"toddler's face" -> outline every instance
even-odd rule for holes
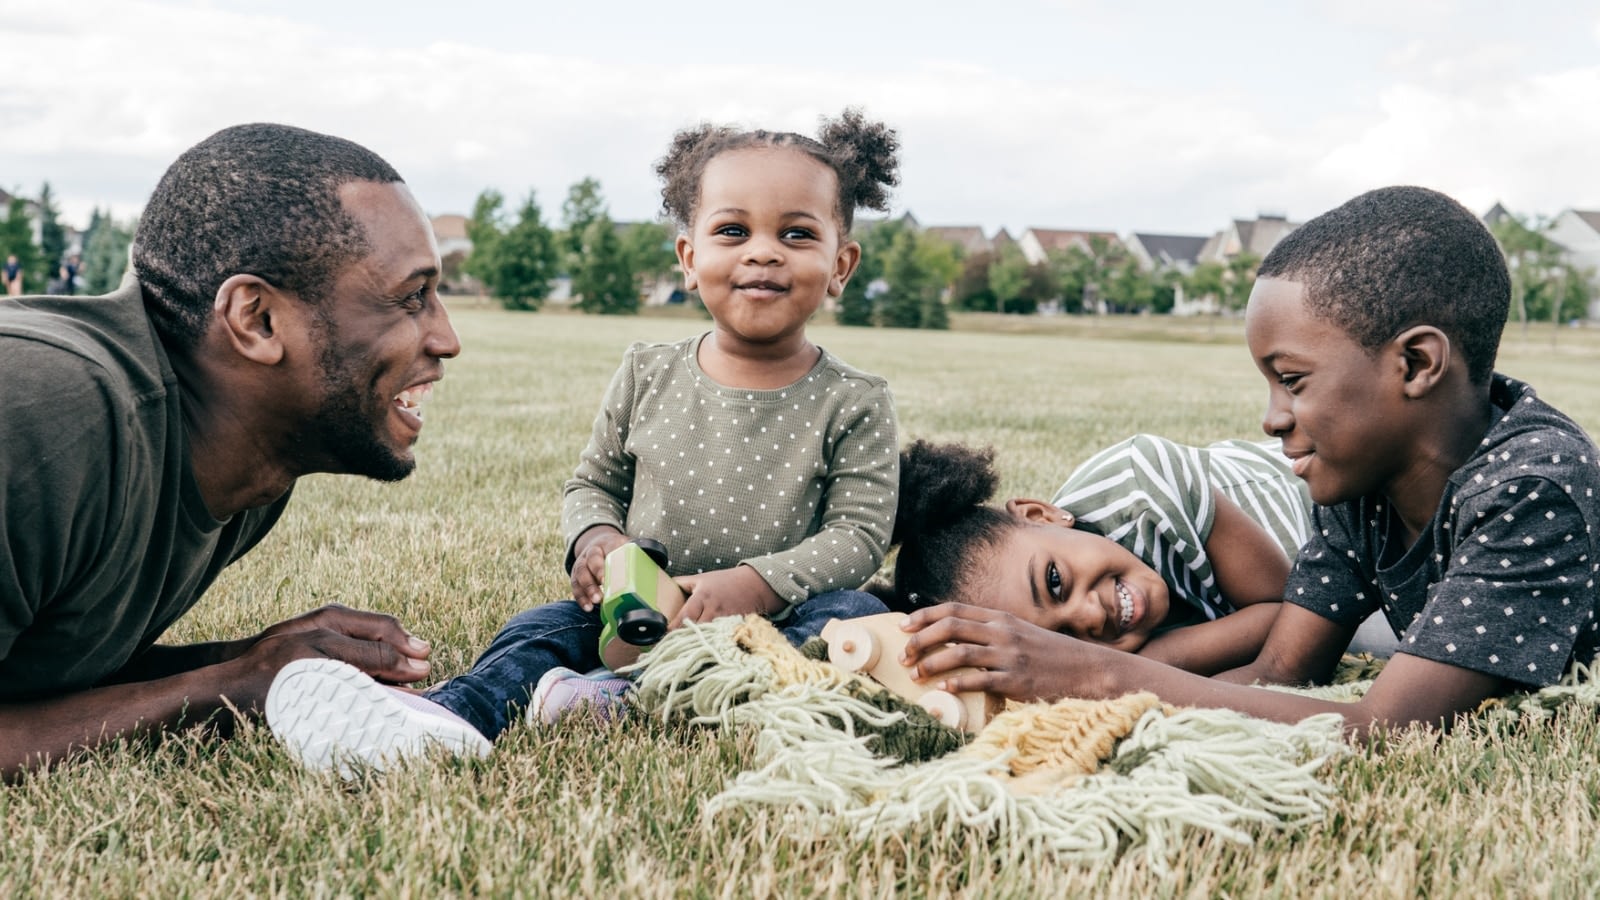
[[[691,233],[679,239],[678,251],[689,288],[697,289],[716,323],[718,339],[753,346],[774,345],[803,338],[805,323],[829,295],[838,296],[859,259],[859,245],[843,241],[836,215],[839,187],[834,171],[800,151],[781,147],[734,150],[717,155],[704,169]]]
[[[1329,506],[1376,493],[1388,494],[1412,455],[1406,445],[1410,415],[1405,406],[1402,366],[1386,364],[1387,355],[1371,353],[1335,324],[1306,310],[1302,283],[1263,277],[1256,282],[1246,311],[1246,336],[1250,351],[1270,387],[1263,429],[1268,435],[1281,438],[1296,475],[1306,481],[1314,502]]]
[[[1129,652],[1139,650],[1167,617],[1170,602],[1167,586],[1152,568],[1115,541],[1054,521],[1022,523],[1006,531],[992,551],[977,561],[978,568],[966,582],[969,594],[961,602],[1004,611],[1041,627]]]

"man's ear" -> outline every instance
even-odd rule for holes
[[[694,267],[694,250],[693,245],[687,235],[680,234],[677,238],[675,244],[675,251],[684,275],[684,290],[689,291],[697,290],[698,285]]]
[[[214,302],[214,315],[229,344],[241,357],[262,365],[274,365],[281,361],[285,351],[281,329],[290,298],[272,285],[255,275],[237,274],[226,279],[218,289]]]
[[[1418,325],[1401,332],[1392,342],[1402,368],[1405,395],[1412,400],[1428,395],[1443,379],[1451,367],[1453,349],[1449,337],[1435,326]]]
[[[835,266],[828,285],[827,292],[830,297],[837,298],[841,296],[846,284],[858,267],[861,259],[862,248],[857,241],[847,241],[840,248],[836,257]]]
[[[1032,524],[1053,524],[1069,528],[1075,526],[1075,518],[1071,513],[1045,501],[1031,498],[1014,498],[1006,502],[1005,508],[1008,513]]]

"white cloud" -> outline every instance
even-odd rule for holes
[[[1571,197],[1597,138],[1600,69],[1575,69],[1532,76],[1517,74],[1523,55],[1510,43],[1469,48],[1430,36],[1387,55],[1396,82],[1330,113],[1263,102],[1259,85],[1200,87],[1198,81],[1136,79],[1121,71],[1023,78],[990,64],[896,56],[897,64],[864,69],[806,63],[803,57],[736,63],[699,62],[672,55],[613,59],[495,50],[449,38],[393,47],[352,43],[339,31],[205,5],[177,7],[151,1],[32,0],[7,15],[27,39],[8,45],[7,78],[0,86],[0,178],[34,170],[51,179],[70,213],[81,218],[91,203],[115,202],[124,214],[138,205],[174,156],[215,129],[244,121],[281,120],[359,140],[391,160],[433,212],[466,211],[479,188],[494,186],[514,198],[534,187],[548,216],[558,211],[566,186],[586,175],[599,177],[618,217],[648,217],[658,205],[652,166],[675,129],[706,119],[811,132],[818,117],[857,104],[902,130],[904,168],[896,203],[928,222],[945,222],[1201,232],[1267,208],[1304,218],[1367,188],[1399,181],[1431,183],[1478,207],[1500,196],[1519,208],[1547,211],[1600,198]]]

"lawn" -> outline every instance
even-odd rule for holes
[[[299,771],[259,727],[221,745],[196,736],[110,748],[0,791],[8,836],[0,855],[0,896],[438,895],[589,896],[1069,896],[1300,896],[1589,895],[1600,880],[1600,775],[1595,714],[1576,710],[1535,726],[1398,734],[1332,764],[1324,775],[1337,793],[1325,821],[1293,832],[1261,832],[1250,846],[1191,838],[1163,874],[1136,858],[1086,867],[940,830],[867,846],[833,834],[791,835],[771,815],[737,813],[707,822],[698,811],[752,757],[752,737],[635,722],[512,729],[487,761],[423,766],[349,785]],[[433,643],[437,676],[461,672],[511,613],[564,595],[559,493],[587,436],[602,389],[628,342],[686,337],[707,324],[691,316],[600,319],[553,313],[516,315],[465,306],[455,316],[465,349],[430,402],[415,476],[394,486],[323,476],[303,480],[286,518],[258,550],[228,572],[170,640],[236,637],[327,601],[391,612]],[[1090,450],[1139,430],[1193,442],[1257,434],[1266,389],[1243,348],[1238,322],[961,317],[952,333],[812,328],[813,339],[854,364],[889,377],[897,400],[902,435],[995,445],[1008,494],[1047,496]],[[1600,433],[1600,332],[1509,331],[1499,368],[1532,383],[1593,433]]]

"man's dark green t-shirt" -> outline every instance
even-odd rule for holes
[[[176,376],[145,312],[138,286],[129,278],[117,292],[103,297],[32,297],[0,301],[0,517],[4,551],[0,564],[0,701],[42,698],[83,690],[107,679],[149,646],[195,602],[225,566],[249,550],[274,525],[288,497],[219,522],[207,511],[192,472]]]

